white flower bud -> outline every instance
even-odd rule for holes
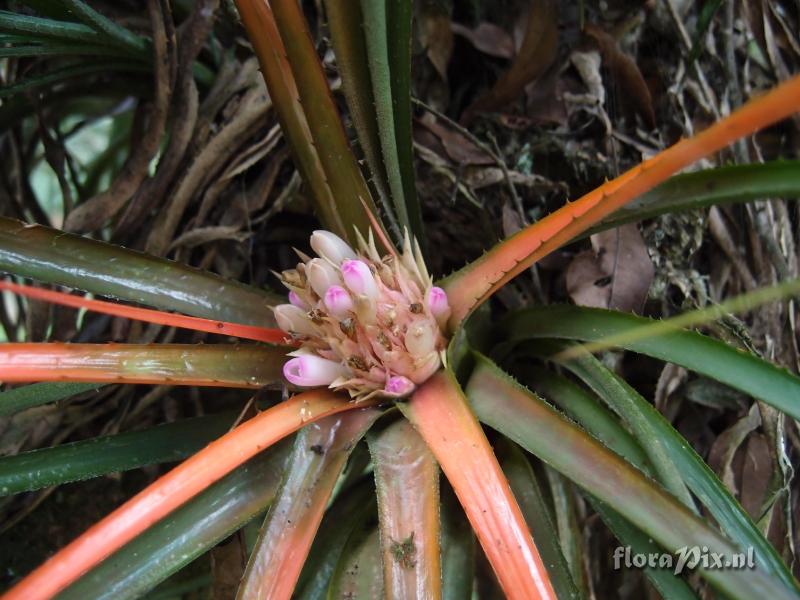
[[[341,282],[335,267],[334,267],[324,260],[319,258],[315,258],[308,262],[306,266],[306,274],[313,290],[322,299],[330,286],[340,284]]]
[[[356,253],[346,242],[336,235],[328,231],[322,230],[313,231],[310,241],[311,246],[318,256],[325,258],[338,266],[345,260],[356,258]]]

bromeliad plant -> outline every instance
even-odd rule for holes
[[[519,445],[576,483],[621,542],[642,553],[696,546],[727,556],[751,548],[757,563],[751,572],[698,567],[697,572],[725,595],[736,598],[797,598],[800,592],[787,566],[733,497],[670,424],[632,388],[588,354],[564,361],[565,340],[595,339],[636,328],[648,320],[610,311],[542,307],[507,315],[484,333],[485,315],[470,316],[507,282],[687,165],[800,109],[800,77],[785,82],[694,137],[683,141],[498,244],[479,259],[434,285],[419,245],[408,232],[398,252],[390,236],[401,227],[424,239],[411,164],[409,69],[411,2],[325,2],[345,93],[376,188],[376,203],[348,143],[297,1],[236,0],[239,11],[258,58],[285,136],[327,231],[314,232],[310,244],[317,256],[301,255],[297,268],[280,274],[289,302],[275,305],[272,295],[161,259],[39,226],[0,219],[0,265],[8,273],[193,315],[138,308],[5,282],[1,288],[32,298],[153,323],[239,337],[260,344],[116,345],[11,343],[0,346],[0,381],[53,383],[20,388],[0,396],[2,412],[74,394],[79,384],[132,383],[256,388],[289,382],[298,392],[223,434],[209,426],[218,438],[118,508],[9,589],[4,599],[128,597],[142,594],[270,506],[237,594],[245,598],[352,597],[433,598],[470,596],[474,559],[469,532],[461,530],[448,497],[439,498],[438,467],[444,472],[507,598],[568,598],[584,594],[558,543],[548,505]],[[800,379],[766,362],[691,331],[672,331],[628,344],[629,348],[715,377],[797,418]],[[514,356],[560,361],[599,397],[542,368],[530,371],[559,411],[503,373],[511,350]],[[666,570],[649,569],[646,574],[665,598],[691,598],[694,593],[685,580]],[[30,490],[2,472],[34,472],[38,457],[21,455],[0,464],[0,492]],[[367,463],[354,448],[366,436],[377,489],[378,531],[371,526],[372,494],[358,479]],[[496,430],[495,454],[479,422]],[[164,443],[183,440],[175,427],[163,432]],[[103,273],[96,263],[114,257],[115,270]],[[386,230],[373,218],[378,204],[386,218]],[[277,443],[297,431],[291,451]],[[720,528],[702,517],[697,500]]]

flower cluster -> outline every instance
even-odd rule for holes
[[[422,259],[418,245],[406,236],[402,254],[392,253],[381,258],[371,235],[368,242],[360,237],[358,253],[334,233],[316,230],[311,237],[311,246],[319,257],[313,258],[300,253],[301,260],[296,269],[284,271],[280,276],[289,293],[289,304],[278,305],[274,310],[279,327],[301,344],[284,367],[284,375],[289,382],[302,387],[327,386],[348,391],[355,400],[362,400],[377,395],[395,398],[405,397],[438,370],[442,363],[447,341],[443,332],[451,311],[443,289],[434,286]]]

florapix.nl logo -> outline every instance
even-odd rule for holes
[[[685,546],[672,553],[661,552],[653,553],[644,553],[634,552],[628,545],[615,548],[613,555],[613,567],[615,571],[624,568],[658,568],[672,570],[674,574],[679,575],[685,570],[699,568],[707,570],[744,569],[755,569],[754,549],[752,547],[743,552],[728,554],[712,552],[705,546]]]

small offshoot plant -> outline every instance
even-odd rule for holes
[[[644,573],[663,598],[693,598],[705,581],[727,598],[799,598],[792,571],[724,484],[653,405],[591,353],[575,349],[575,342],[614,339],[619,347],[680,366],[723,383],[793,418],[800,418],[800,378],[760,357],[692,330],[663,327],[644,336],[636,332],[653,321],[626,313],[564,305],[488,311],[489,298],[541,259],[596,227],[613,227],[619,210],[649,191],[648,199],[623,215],[628,220],[716,202],[713,190],[743,177],[738,170],[701,172],[698,185],[672,174],[800,110],[800,77],[789,78],[704,129],[511,235],[459,270],[439,280],[425,265],[432,248],[415,188],[412,137],[411,58],[412,2],[327,0],[323,3],[343,93],[364,160],[353,152],[302,9],[297,0],[235,0],[269,93],[247,91],[241,103],[270,103],[320,223],[293,267],[275,274],[286,290],[269,292],[161,258],[182,214],[171,201],[141,253],[75,233],[100,230],[109,218],[131,223],[178,173],[176,160],[145,180],[131,162],[149,163],[159,152],[161,137],[144,140],[131,154],[108,189],[66,208],[65,231],[0,217],[0,268],[11,276],[0,287],[42,310],[42,302],[80,309],[85,327],[94,313],[155,325],[149,343],[76,343],[13,341],[0,345],[0,382],[29,384],[0,394],[0,414],[9,415],[102,387],[101,392],[135,384],[253,389],[256,400],[238,415],[216,415],[0,458],[0,494],[8,495],[188,456],[9,587],[3,599],[139,597],[260,515],[258,536],[247,543],[249,558],[236,594],[240,598],[488,598],[486,563],[507,598],[590,598],[580,562],[567,550],[557,489],[572,480],[587,503],[623,545],[642,555],[697,547],[722,558],[751,552],[754,568],[725,570],[701,562],[691,575],[650,567]],[[152,71],[157,83],[145,110],[127,127],[160,133],[167,116],[161,96],[167,90],[198,120],[198,84],[212,104],[219,89],[202,53],[220,54],[220,42],[203,49],[218,2],[175,3],[191,25],[175,32],[166,2],[148,0],[149,38],[123,27],[79,0],[26,2],[37,14],[0,11],[4,56],[97,56],[26,76],[4,89],[3,119],[26,114],[26,92],[102,71]],[[171,343],[177,328],[237,339],[202,343]],[[731,197],[741,200],[767,195],[784,183],[779,173],[763,188]],[[83,291],[85,295],[24,284],[21,277]],[[185,132],[176,127],[167,144],[189,146]],[[754,176],[778,172],[782,164],[755,165]],[[262,122],[243,118],[232,137]],[[560,484],[543,493],[542,472]],[[233,8],[221,16],[235,33]],[[211,182],[202,204],[218,200]],[[230,71],[221,87],[241,85]],[[187,204],[189,197],[179,185],[174,196]],[[63,165],[48,145],[48,162]]]

